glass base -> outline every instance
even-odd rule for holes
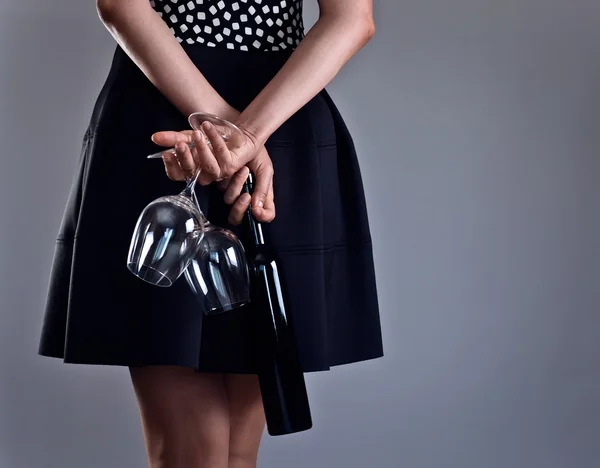
[[[205,311],[205,315],[217,315],[236,309],[245,305],[249,304],[249,301],[242,301],[234,303],[226,305],[226,306]]]
[[[188,122],[193,129],[202,130],[202,123],[207,122],[211,123],[224,140],[229,148],[238,148],[244,145],[246,138],[241,129],[231,122],[218,116],[211,114],[200,112],[196,112],[189,115]]]
[[[128,269],[136,276],[141,279],[147,282],[156,286],[163,287],[169,287],[174,283],[166,275],[151,267],[145,266],[140,266],[135,263],[131,262],[127,264]]]

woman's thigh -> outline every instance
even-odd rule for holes
[[[198,466],[214,468],[226,468],[228,460],[230,427],[229,422],[230,415],[223,374],[198,373],[189,368],[164,366],[150,366],[130,369],[133,384],[140,410],[147,449],[151,467],[188,468]]]
[[[258,378],[254,375],[242,375],[228,374],[224,376],[227,396],[229,404],[230,420],[229,468],[243,468],[255,466],[258,455],[259,446],[265,428],[265,418]]]

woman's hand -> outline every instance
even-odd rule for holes
[[[258,153],[263,148],[250,133],[242,130],[245,138],[227,143],[211,123],[205,121],[202,125],[202,131],[196,130],[192,131],[192,140],[195,144],[194,153],[195,161],[202,171],[197,181],[202,185],[206,185],[223,180],[232,176],[243,167],[247,165]],[[161,131],[152,135],[152,140],[157,144],[163,146],[173,146],[181,140],[181,132],[167,131]]]
[[[252,211],[257,220],[262,222],[269,223],[275,218],[276,211],[274,201],[273,179],[274,173],[271,159],[268,154],[265,147],[247,166],[242,168],[233,176],[219,183],[219,185],[225,192],[223,201],[232,206],[229,216],[229,222],[232,224],[240,224],[245,213],[252,201]],[[240,195],[241,191],[250,171],[254,174],[256,179],[254,190],[252,197],[245,193]]]
[[[229,218],[229,222],[233,224],[240,224],[246,210],[252,201],[253,214],[261,222],[271,222],[275,217],[275,211],[273,187],[273,164],[264,145],[259,151],[257,156],[253,157],[246,166],[243,166],[232,175],[217,182],[218,187],[224,191],[224,201],[232,206]],[[167,131],[155,133],[152,137],[154,142],[166,147],[175,147],[177,155],[173,155],[170,151],[163,153],[163,159],[167,176],[173,181],[183,181],[195,174],[196,168],[200,167],[202,171],[199,178],[203,176],[203,172],[212,170],[199,163],[201,152],[207,150],[212,153],[201,132],[191,130],[177,131]],[[241,194],[242,188],[250,170],[256,177],[254,193],[252,197],[246,194]],[[212,174],[208,179],[212,179],[217,170],[213,165]],[[187,145],[192,142],[196,145],[191,151]],[[217,134],[218,139],[224,143],[222,137]]]

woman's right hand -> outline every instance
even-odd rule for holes
[[[232,206],[229,215],[229,222],[235,225],[240,224],[246,211],[252,201],[252,212],[258,221],[268,223],[272,221],[275,217],[275,210],[273,184],[273,178],[274,174],[272,162],[265,147],[263,148],[255,158],[231,177],[216,184],[225,192],[223,201]],[[241,194],[242,189],[250,171],[254,174],[256,179],[253,196],[245,193]]]
[[[240,224],[248,207],[252,202],[252,212],[259,222],[270,223],[275,217],[275,209],[273,187],[273,181],[274,173],[272,161],[264,145],[257,155],[248,164],[237,171],[234,175],[217,183],[220,189],[224,191],[224,201],[231,206],[229,222],[235,225]],[[170,152],[163,153],[163,159],[167,176],[173,181],[184,181],[195,174],[199,159],[196,148],[189,149],[188,144],[204,138],[200,132],[191,130],[185,130],[178,132],[169,132],[173,137],[174,141],[165,142],[165,146],[174,146],[176,150],[176,155]],[[255,175],[255,187],[252,197],[241,192],[249,171]]]

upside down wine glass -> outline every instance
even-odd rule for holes
[[[138,218],[130,244],[127,261],[127,266],[130,271],[139,278],[156,286],[169,287],[177,280],[186,269],[199,248],[204,231],[204,218],[195,201],[194,188],[198,174],[194,178],[190,179],[182,192],[176,195],[163,196],[153,201],[146,206]]]
[[[221,313],[248,303],[250,299],[249,273],[244,249],[242,244],[235,234],[229,230],[210,223],[202,211],[193,189],[199,174],[199,170],[193,178],[189,178],[187,188],[191,186],[190,191],[194,204],[195,210],[201,220],[203,235],[198,241],[200,246],[192,255],[183,271],[188,285],[198,300],[204,313],[209,315]],[[188,120],[192,128],[201,130],[201,126],[204,121],[209,121],[230,147],[239,147],[246,140],[243,132],[235,125],[214,115],[203,113],[194,113],[189,116]],[[165,152],[175,153],[175,149],[171,148],[148,156],[149,159],[160,159]],[[194,143],[188,143],[189,148],[194,148]]]

